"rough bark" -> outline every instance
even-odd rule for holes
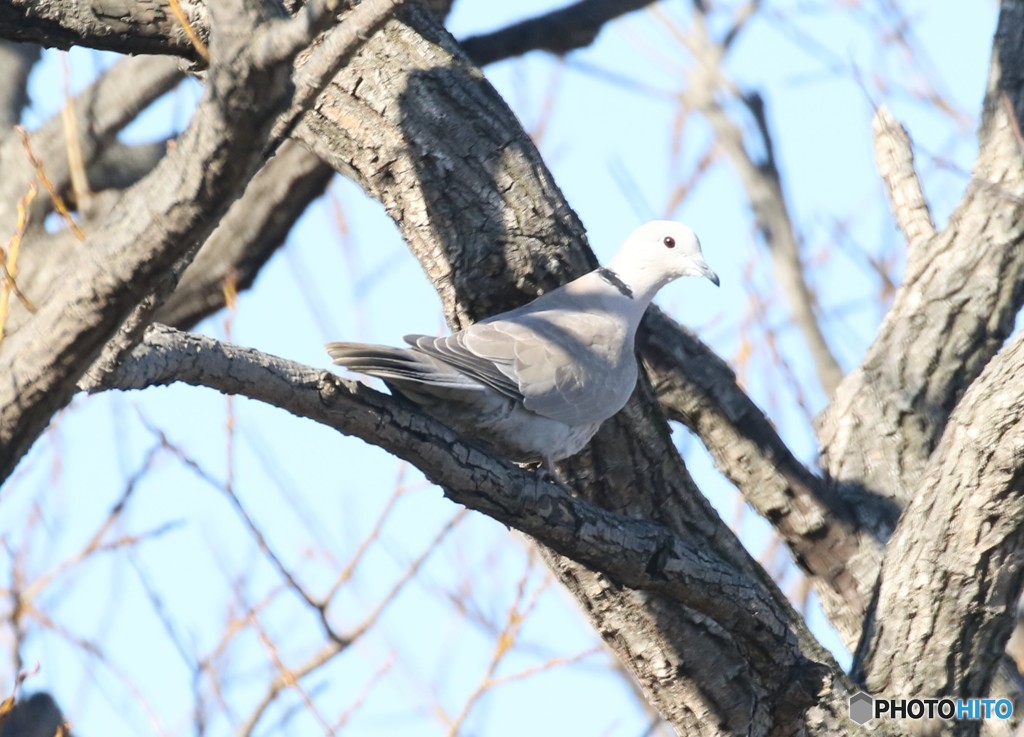
[[[72,207],[77,204],[81,207],[79,222],[87,232],[106,215],[118,197],[97,196],[95,191],[107,183],[133,184],[152,169],[163,153],[163,146],[126,147],[116,141],[116,135],[155,99],[172,88],[182,77],[175,61],[162,58],[124,59],[73,99],[75,138],[91,193],[87,203],[75,203],[71,190],[71,173],[64,119],[60,113],[27,137],[31,154],[40,164],[52,187]],[[44,226],[44,219],[53,209],[53,202],[45,188],[37,185],[37,193],[28,210],[29,220],[19,260],[18,287],[34,304],[41,304],[49,298],[70,260],[80,253],[81,244],[76,234],[67,229],[50,232]],[[16,223],[18,202],[40,177],[19,132],[10,130],[0,142],[0,163],[5,175],[0,181],[0,222]],[[20,301],[13,301],[4,331],[7,336],[15,333],[31,316]],[[109,169],[115,163],[120,165],[115,175]]]
[[[1014,614],[1024,581],[1024,381],[1024,336],[1019,336],[993,359],[967,392],[950,419],[940,443],[890,543],[875,604],[868,619],[855,666],[869,689],[876,693],[969,698],[986,696],[1014,622]],[[977,734],[978,723],[962,723],[955,734]]]
[[[116,64],[95,82],[73,99],[75,126],[79,134],[77,139],[84,164],[88,166],[113,142],[117,134],[155,99],[172,88],[182,78],[177,63],[172,59],[154,57],[126,59]],[[16,204],[37,176],[36,168],[29,158],[20,135],[14,131],[5,131],[0,144],[0,166],[5,174],[0,180],[0,222],[16,223]],[[58,115],[30,135],[29,143],[33,156],[42,163],[47,177],[58,192],[66,192],[71,176],[63,118]],[[45,191],[41,191],[32,207],[33,227],[41,229],[41,218],[52,206]],[[33,259],[31,252],[26,248],[27,258]]]
[[[67,49],[73,46],[83,46],[126,54],[170,54],[194,61],[202,60],[181,24],[175,17],[167,3],[162,0],[91,0],[87,2],[59,2],[52,0],[33,2],[26,0],[0,0],[0,37],[16,41],[31,42],[47,47]],[[209,17],[205,3],[179,0],[193,27],[205,42],[209,42]]]
[[[1010,333],[1024,297],[1024,177],[1019,123],[1024,107],[1024,86],[1019,70],[1024,67],[1024,7],[1017,1],[1002,3],[979,139],[980,148],[971,183],[942,233],[918,243],[908,255],[906,271],[893,304],[861,366],[844,379],[834,399],[818,421],[823,465],[837,490],[855,512],[862,532],[859,551],[850,563],[862,595],[859,601],[869,601],[886,542],[904,505],[910,501],[954,407]]]
[[[823,600],[823,606],[852,647],[861,633],[862,613],[866,607],[848,566],[860,543],[855,516],[839,496],[795,458],[764,413],[750,399],[737,384],[732,370],[698,339],[655,308],[650,311],[638,336],[638,346],[666,415],[692,429],[709,450],[718,469],[733,482],[753,508],[772,524]]]
[[[873,130],[876,164],[888,195],[893,216],[903,234],[909,249],[914,250],[922,248],[937,232],[915,168],[912,144],[908,133],[902,124],[893,117],[884,106],[876,111],[872,126]]]
[[[138,0],[130,4],[115,0],[93,0],[87,4],[48,2],[31,4],[21,0],[0,0],[0,38],[36,43],[44,46],[67,49],[73,46],[82,46],[128,54],[157,54],[175,56],[204,67],[206,61],[166,3],[154,0]],[[543,50],[561,54],[590,45],[606,24],[621,16],[652,4],[655,0],[580,0],[572,5],[491,32],[467,38],[464,43],[466,52],[481,66],[536,50]],[[203,44],[209,43],[209,13],[205,2],[179,0],[191,29]],[[423,5],[443,19],[450,12],[452,0],[422,0]],[[291,14],[304,4],[299,0],[287,0],[284,5]]]
[[[166,291],[205,238],[210,255],[164,314],[184,323],[217,307],[222,277],[233,264],[253,276],[330,172],[316,158],[292,145],[294,189],[268,164],[249,190],[268,185],[266,219],[245,219],[262,196],[247,193],[212,235],[214,225],[275,144],[293,135],[384,203],[437,289],[453,326],[511,307],[595,265],[579,224],[508,108],[427,12],[414,9],[370,38],[365,49],[324,88],[337,63],[334,30],[298,66],[292,107],[274,123],[286,100],[253,99],[254,71],[226,78],[231,61],[215,61],[206,79],[220,103],[202,104],[193,125],[151,175],[127,192],[79,252],[61,284],[24,331],[0,344],[0,479],[7,472],[102,349],[108,363],[90,379],[126,387],[181,380],[254,396],[359,435],[410,459],[447,487],[452,497],[529,532],[552,547],[547,560],[662,713],[681,731],[705,734],[849,733],[844,701],[851,688],[773,585],[704,502],[671,444],[652,389],[643,381],[627,409],[600,432],[591,448],[562,467],[582,498],[572,499],[523,472],[487,457],[397,402],[281,361],[158,330],[125,361]],[[724,471],[780,533],[823,596],[825,607],[849,643],[864,633],[856,671],[878,693],[988,694],[1020,589],[1020,495],[1024,457],[1018,376],[1024,364],[1020,339],[989,363],[1006,338],[1024,297],[1024,180],[1019,116],[1024,110],[1024,11],[1018,0],[1004,0],[973,181],[948,227],[934,235],[905,142],[892,127],[882,169],[911,248],[904,283],[863,365],[844,379],[820,426],[827,482],[799,464],[728,370],[708,349],[656,311],[649,315],[639,341],[663,406],[698,433]],[[812,345],[824,387],[839,380],[823,337],[815,348],[813,298],[800,273],[799,255],[759,98],[746,97],[767,144],[767,162],[754,162],[714,99],[699,100],[740,172],[796,315]],[[50,43],[125,44],[191,58],[194,46],[146,4],[127,12],[117,3],[92,3],[101,13],[61,4],[0,1],[0,34]],[[128,105],[95,105],[86,158],[96,167],[117,130],[134,114]],[[10,139],[0,145],[6,183],[0,207],[12,207],[33,173]],[[44,129],[33,140],[62,186],[70,180],[60,136]],[[281,61],[280,38],[309,33],[293,25],[285,36],[252,36],[255,53]],[[110,37],[103,14],[118,12],[122,38]],[[189,6],[204,40],[210,28],[201,6]],[[716,80],[695,78],[692,94],[715,88]],[[729,41],[700,53],[720,62]],[[882,568],[885,542],[907,504]],[[100,84],[116,89],[117,73]]]

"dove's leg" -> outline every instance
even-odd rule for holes
[[[549,457],[545,457],[538,470],[538,473],[542,479],[551,481],[568,490],[572,489],[559,473],[555,466],[554,461]]]

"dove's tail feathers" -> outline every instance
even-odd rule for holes
[[[327,344],[326,348],[334,363],[355,372],[375,377],[400,386],[407,383],[457,389],[482,390],[482,385],[454,369],[417,351],[395,347],[357,343],[336,342]]]

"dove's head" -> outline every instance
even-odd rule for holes
[[[717,286],[720,280],[705,262],[698,238],[688,226],[670,221],[659,220],[649,222],[641,226],[632,233],[609,264],[609,268],[634,290],[653,296],[653,292],[674,279],[684,276],[704,276]]]

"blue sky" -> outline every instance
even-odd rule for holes
[[[208,390],[175,387],[77,399],[33,450],[0,497],[7,549],[0,549],[0,571],[9,576],[11,550],[25,549],[30,581],[77,555],[137,474],[127,511],[105,539],[164,530],[127,551],[103,553],[68,569],[38,600],[55,625],[32,630],[23,652],[41,667],[25,687],[53,690],[82,735],[192,734],[190,659],[211,654],[231,617],[273,595],[258,619],[284,662],[298,664],[324,643],[316,619],[282,584],[222,491],[227,472],[226,399]],[[767,1],[728,57],[727,70],[744,89],[761,89],[810,276],[826,312],[826,331],[845,369],[855,366],[884,311],[877,279],[864,268],[864,255],[892,256],[898,273],[901,249],[874,170],[870,139],[871,104],[885,102],[909,127],[937,220],[942,224],[967,181],[997,4],[981,2],[968,14],[954,3],[903,2],[914,44],[927,58],[914,63],[877,34],[887,2],[816,3]],[[739,376],[803,459],[813,464],[814,444],[794,386],[812,414],[825,404],[802,342],[781,306],[738,179],[725,161],[714,164],[676,213],[665,213],[671,187],[688,173],[709,144],[707,124],[693,116],[674,154],[672,132],[686,55],[653,15],[639,12],[606,29],[595,45],[560,61],[539,53],[492,66],[486,72],[529,131],[545,120],[541,151],[603,261],[643,219],[669,214],[694,226],[723,287],[688,281],[669,286],[657,301],[732,361],[745,354]],[[470,699],[487,669],[500,628],[521,587],[527,600],[539,591],[516,646],[496,672],[505,676],[589,651],[599,643],[573,602],[553,585],[521,536],[472,513],[450,533],[367,635],[303,685],[329,720],[360,703],[343,733],[358,735],[445,735],[439,708],[453,718]],[[341,630],[357,625],[459,510],[383,451],[259,404],[238,398],[234,489],[276,553],[312,591],[324,592],[372,529],[400,478],[409,487],[330,612]],[[310,210],[251,290],[241,296],[231,327],[233,341],[316,366],[328,366],[322,343],[336,339],[399,343],[406,333],[436,333],[444,328],[438,300],[381,208],[349,183],[338,179],[325,202]],[[642,735],[649,719],[606,653],[601,652],[488,691],[470,710],[462,734]],[[207,735],[232,734],[258,703],[275,658],[250,627],[213,659],[223,674],[225,713],[210,720]],[[758,556],[768,542],[765,527],[741,503],[685,430],[675,430],[690,469],[726,521],[738,523],[745,543]],[[554,6],[534,0],[507,7],[460,0],[449,24],[456,36],[493,28]],[[125,134],[127,140],[155,139],[185,125],[199,88],[190,82],[158,104]],[[33,107],[25,122],[34,126],[60,108],[61,54],[51,51],[32,83]],[[268,712],[255,734],[324,732],[293,691]],[[765,299],[759,318],[772,327],[793,379],[781,372],[751,323],[751,295]],[[79,89],[112,58],[76,50],[69,55],[73,89]],[[159,452],[148,471],[139,473],[155,441],[156,427],[214,482],[204,479],[170,452]],[[918,95],[931,84],[963,115],[939,114]],[[688,3],[660,3],[665,13],[682,27],[690,23]],[[814,610],[811,626],[845,663],[846,656]],[[223,338],[223,316],[214,316],[199,330]],[[388,671],[361,702],[361,689],[389,662]],[[101,663],[81,646],[95,641],[107,655]],[[0,664],[0,686],[12,678],[10,659]],[[798,579],[790,570],[781,583],[790,592]],[[8,651],[12,633],[0,627],[0,642]],[[337,211],[343,213],[348,235],[339,234]],[[545,119],[545,96],[553,89],[550,117]],[[846,237],[836,238],[836,222],[846,223]]]

